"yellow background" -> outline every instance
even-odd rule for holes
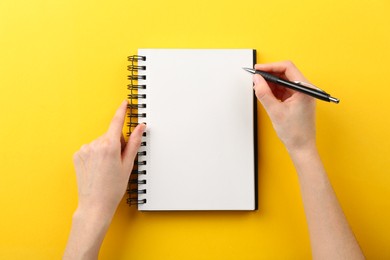
[[[71,223],[72,214],[77,205],[77,188],[71,155],[82,145],[104,133],[115,110],[126,95],[127,55],[135,53],[138,48],[254,48],[258,50],[258,63],[292,59],[312,82],[342,100],[339,105],[317,102],[318,146],[328,173],[347,217],[365,254],[371,259],[390,259],[390,159],[389,116],[390,4],[388,0],[359,1],[321,0],[291,1],[287,0],[225,1],[200,0],[178,1],[136,0],[127,1],[25,0],[0,0],[0,7],[0,211],[0,259],[59,259],[63,253]],[[139,213],[122,201],[101,249],[101,259],[310,259],[310,250],[308,236],[296,175],[287,153],[275,134],[264,110],[259,106],[259,210],[255,212],[164,212]]]

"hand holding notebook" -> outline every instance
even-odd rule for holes
[[[73,216],[72,226],[68,242],[63,259],[97,259],[99,249],[116,209],[126,190],[129,177],[137,151],[140,146],[142,133],[146,126],[141,124],[135,129],[126,146],[121,150],[121,144],[122,130],[126,113],[127,101],[124,101],[118,109],[109,127],[107,133],[90,143],[82,146],[74,155],[74,163],[76,172],[78,191],[78,206]]]

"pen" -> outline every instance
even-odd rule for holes
[[[313,97],[324,101],[336,103],[336,104],[340,102],[340,100],[334,97],[322,90],[318,88],[313,85],[307,83],[296,81],[293,82],[279,78],[269,73],[260,70],[256,70],[249,68],[243,68],[243,69],[252,74],[258,74],[262,76],[266,81],[278,84],[279,85],[289,88]]]

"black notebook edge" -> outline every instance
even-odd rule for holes
[[[258,140],[257,113],[257,99],[255,94],[253,91],[253,113],[254,133],[254,182],[255,210],[258,210]],[[257,61],[257,53],[255,49],[253,49],[253,68]]]

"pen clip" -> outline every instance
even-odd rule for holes
[[[328,94],[325,91],[312,84],[305,82],[297,81],[293,81],[294,83],[307,87],[315,89],[326,94]]]

